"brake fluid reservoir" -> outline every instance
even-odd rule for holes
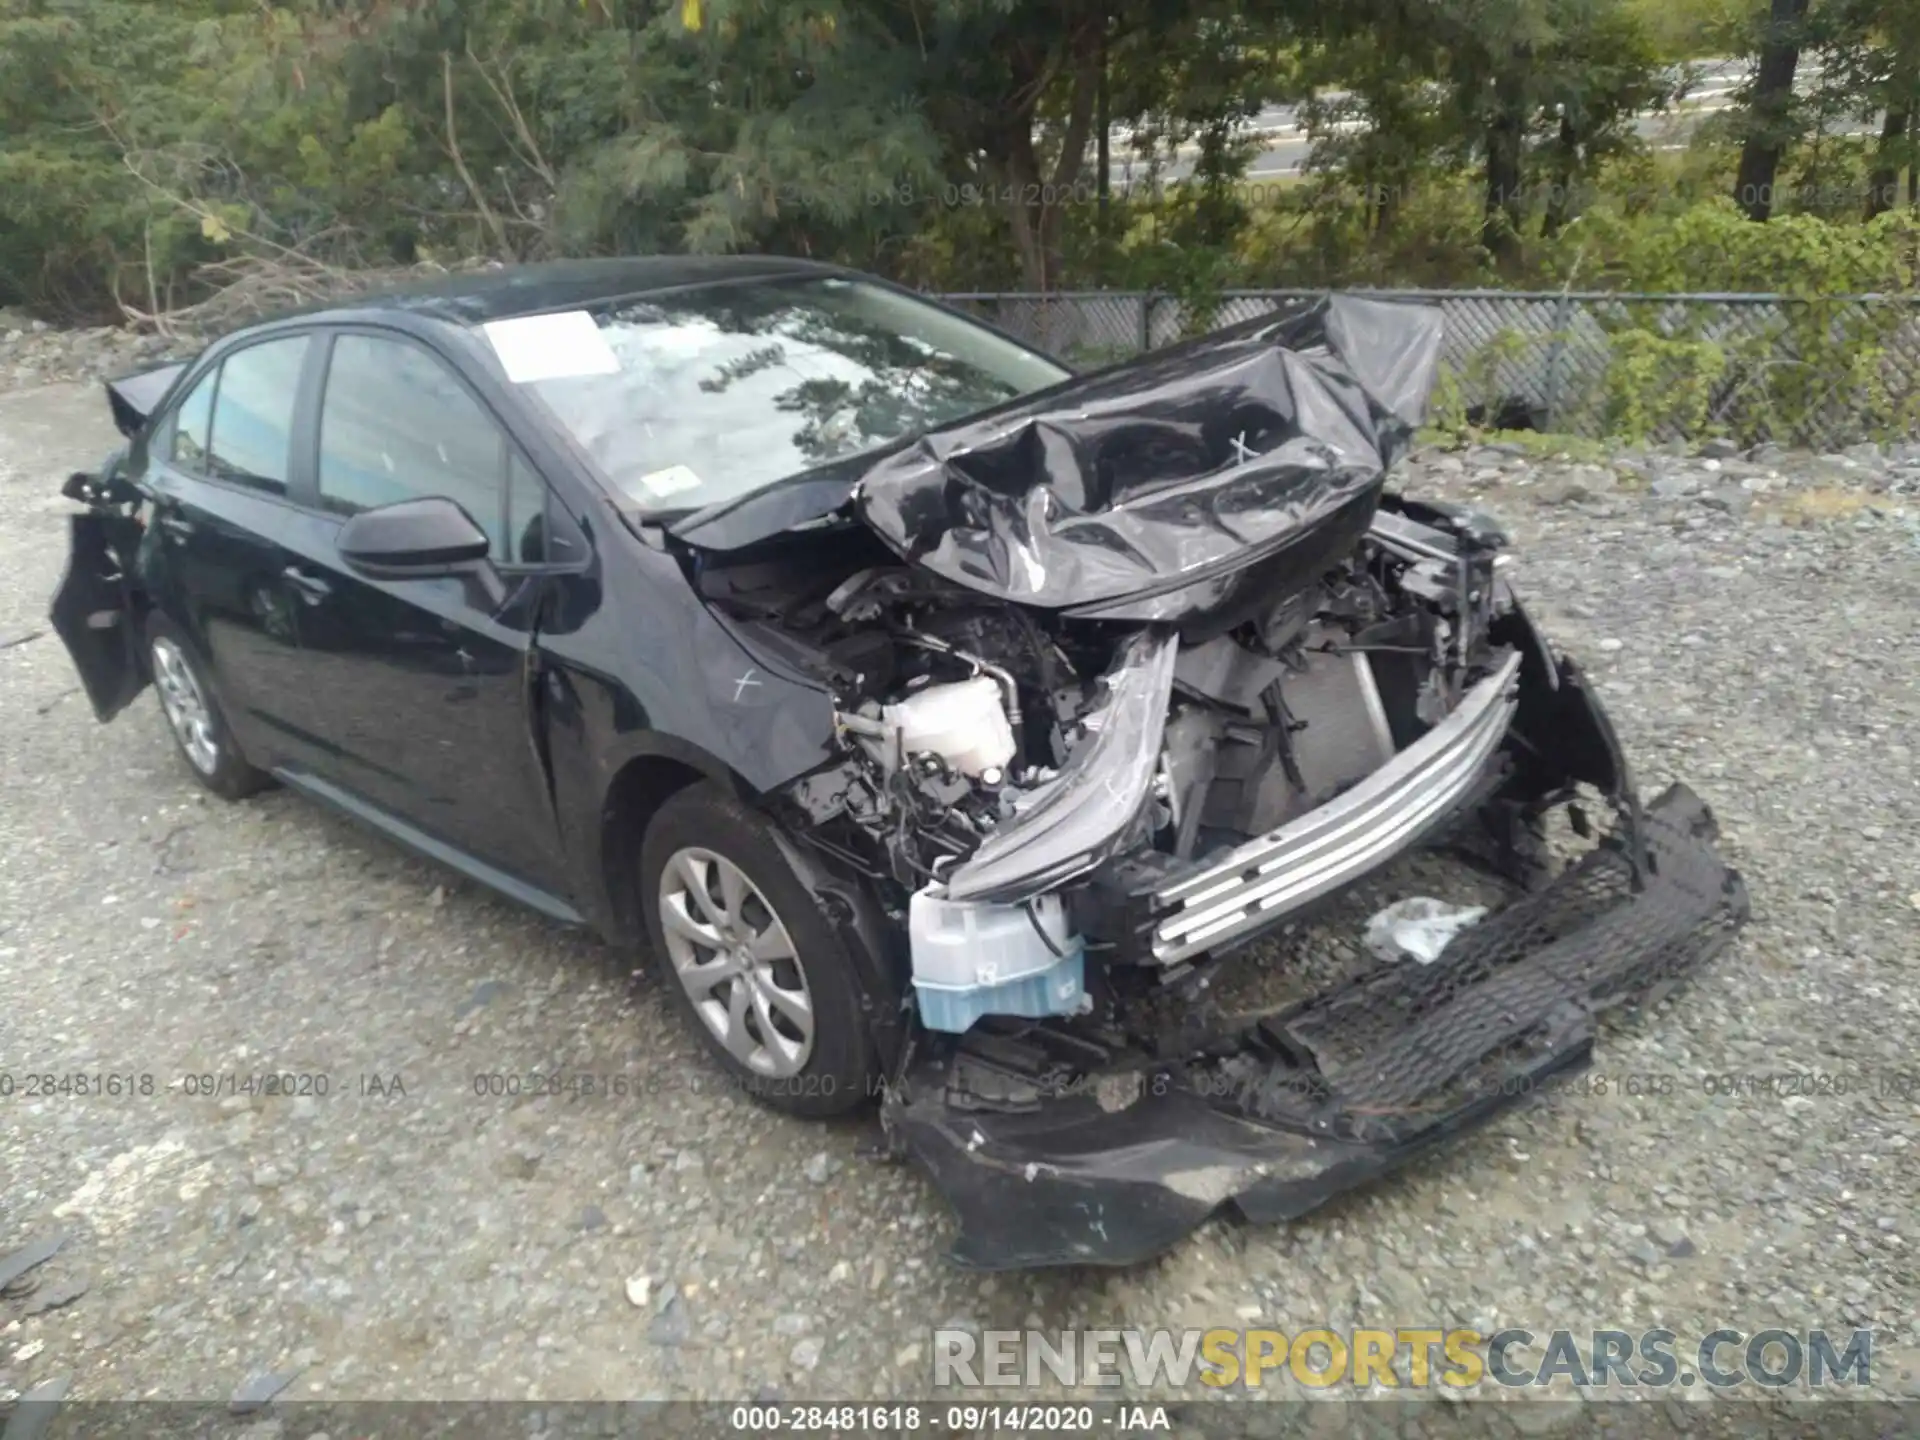
[[[1086,1008],[1083,941],[1071,932],[1063,901],[1056,895],[1044,895],[1022,905],[951,901],[930,884],[910,897],[909,930],[913,976],[922,1022],[932,1030],[961,1033],[982,1017],[995,1014],[1034,1019],[1078,1013]]]
[[[897,730],[907,753],[926,752],[936,754],[961,773],[975,778],[988,769],[1005,767],[1015,756],[1016,746],[999,687],[995,680],[982,676],[964,681],[930,686],[884,709],[885,723]]]

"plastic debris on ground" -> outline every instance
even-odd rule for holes
[[[1455,934],[1480,921],[1488,912],[1485,906],[1458,906],[1430,897],[1417,896],[1400,900],[1375,913],[1366,923],[1363,939],[1367,950],[1377,958],[1391,963],[1410,958],[1424,965],[1435,961]]]

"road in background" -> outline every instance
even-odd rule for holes
[[[1733,107],[1750,70],[1749,61],[1716,57],[1676,68],[1675,79],[1686,87],[1668,110],[1644,112],[1635,117],[1634,132],[1654,150],[1678,150],[1684,148],[1703,121]],[[1314,143],[1304,126],[1298,104],[1270,104],[1248,122],[1245,130],[1263,142],[1247,172],[1247,179],[1271,181],[1302,176]],[[1132,138],[1126,127],[1115,127],[1110,140],[1111,183],[1116,189],[1147,182],[1151,171],[1147,161],[1131,152]],[[1198,147],[1184,144],[1160,176],[1164,184],[1190,177]],[[1796,79],[1796,88],[1804,93],[1812,88],[1821,74],[1817,60],[1802,60]],[[1877,132],[1880,119],[1840,123],[1829,128],[1830,134],[1859,134]],[[1366,129],[1365,121],[1339,121],[1327,128],[1333,133],[1354,133]],[[1349,91],[1330,90],[1321,93],[1321,101],[1334,104],[1348,97]]]

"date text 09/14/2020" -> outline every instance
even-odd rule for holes
[[[0,1071],[0,1101],[20,1099],[25,1101],[170,1098],[209,1099],[244,1098],[323,1098],[344,1094],[372,1098],[405,1097],[408,1081],[396,1072],[364,1072],[338,1078],[323,1071],[195,1071],[166,1076],[150,1071],[116,1070],[59,1071]]]
[[[1038,1403],[924,1405],[912,1403],[849,1404],[777,1403],[735,1405],[728,1414],[729,1429],[746,1434],[824,1433],[837,1434],[866,1432],[912,1434],[923,1430],[968,1435],[999,1432],[1076,1434],[1169,1431],[1172,1425],[1164,1406],[1133,1404],[1103,1406]]]

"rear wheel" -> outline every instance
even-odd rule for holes
[[[169,728],[180,754],[195,777],[209,790],[227,800],[238,800],[272,785],[271,777],[246,762],[213,697],[211,688],[189,642],[179,628],[157,612],[150,618],[147,630],[148,662]]]
[[[772,823],[710,783],[677,792],[655,814],[644,838],[638,878],[657,967],[674,1003],[736,1084],[776,1108],[800,1116],[825,1117],[854,1109],[871,1095],[875,1063],[853,965],[835,931],[784,855]]]

